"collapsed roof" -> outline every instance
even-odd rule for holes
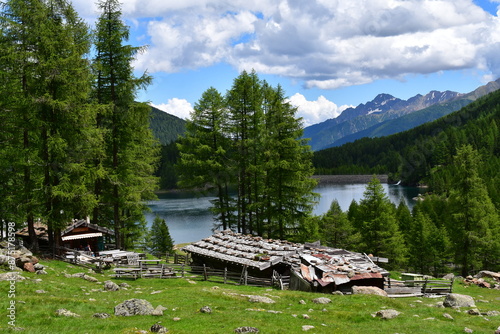
[[[217,233],[207,238],[184,247],[183,250],[192,254],[233,264],[255,268],[262,271],[280,263],[286,264],[301,277],[312,284],[319,283],[322,287],[332,283],[339,285],[354,281],[366,279],[381,279],[389,273],[373,261],[387,262],[387,259],[373,257],[363,254],[335,248],[323,247],[318,244],[301,244],[280,240],[267,239],[249,235],[245,235],[226,230]]]

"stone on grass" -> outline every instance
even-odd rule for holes
[[[443,303],[444,307],[475,307],[474,299],[471,296],[453,293],[447,295]]]
[[[92,282],[98,282],[98,279],[92,276],[88,275],[85,274],[82,278],[87,281]]]
[[[268,304],[272,304],[276,302],[272,299],[268,297],[255,295],[250,295],[249,298],[249,302],[263,303]]]
[[[206,313],[208,314],[212,313],[212,309],[208,306],[203,306],[205,307],[200,308],[200,312],[202,313]]]
[[[353,286],[352,289],[352,294],[362,294],[375,295],[387,297],[388,296],[387,292],[377,287],[371,286]]]
[[[473,330],[469,328],[465,327],[464,330],[465,333],[473,333]]]
[[[153,313],[154,309],[150,302],[146,300],[142,299],[137,299],[133,299],[127,300],[120,304],[115,307],[114,312],[115,310],[115,315],[120,316],[147,315],[151,315]]]
[[[242,326],[244,327],[239,327],[234,330],[235,333],[259,333],[259,329],[255,328],[256,327]]]
[[[60,316],[71,317],[79,317],[81,316],[77,314],[70,311],[66,309],[60,309],[56,310],[56,315]]]
[[[455,320],[454,319],[450,314],[446,313],[444,313],[443,316],[444,317],[451,320]]]
[[[153,325],[152,325],[150,329],[151,332],[156,333],[167,333],[168,331],[168,329],[161,325],[157,323]]]
[[[93,314],[94,319],[95,318],[98,318],[105,319],[110,317],[111,316],[107,313],[97,313]]]
[[[153,312],[152,315],[157,316],[162,316],[164,311],[168,309],[167,308],[160,305],[156,307]]]
[[[105,281],[104,289],[107,291],[118,291],[120,288],[117,284],[111,281]]]
[[[331,299],[330,299],[326,297],[321,297],[313,299],[313,303],[320,304],[326,304],[331,303]]]
[[[384,319],[391,319],[395,318],[400,315],[400,312],[397,311],[393,309],[389,309],[385,310],[381,310],[376,312],[376,316],[381,318]]]
[[[303,327],[302,325],[302,330],[304,331],[308,331],[315,328],[314,326],[310,325],[304,325]]]
[[[17,272],[9,272],[1,274],[0,275],[0,281],[19,281],[27,279],[21,275]]]
[[[131,287],[128,283],[122,282],[124,283],[120,283],[119,286],[119,287],[124,288],[131,288]]]
[[[48,273],[46,271],[42,269],[43,270],[38,270],[37,269],[36,274],[41,275],[47,275]]]

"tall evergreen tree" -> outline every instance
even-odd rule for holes
[[[134,76],[131,64],[136,54],[141,48],[122,44],[128,40],[129,30],[121,19],[120,3],[116,0],[100,0],[97,4],[102,13],[98,20],[95,35],[96,55],[94,59],[95,77],[94,95],[98,103],[107,106],[107,111],[98,114],[97,125],[105,134],[105,156],[95,160],[98,177],[94,186],[94,191],[101,205],[94,210],[92,221],[113,224],[117,247],[122,249],[133,236],[133,231],[144,225],[135,225],[144,220],[142,212],[145,208],[143,200],[153,198],[156,181],[152,175],[158,151],[149,128],[149,117],[150,109],[147,105],[133,102],[137,89],[146,87],[151,81],[151,77],[146,74],[138,78]]]
[[[172,252],[174,246],[174,242],[171,236],[167,225],[164,219],[160,218],[157,214],[151,226],[149,233],[149,237],[147,241],[147,246],[151,253],[155,255],[160,257],[168,253]]]
[[[185,135],[181,138],[178,144],[179,151],[181,152],[178,167],[180,178],[179,183],[180,187],[193,187],[204,188],[208,186],[215,189],[216,195],[212,208],[215,218],[224,230],[233,226],[232,200],[228,191],[232,180],[231,173],[232,167],[228,164],[231,145],[225,127],[227,128],[224,98],[215,88],[211,87],[203,93],[201,98],[195,105],[191,116],[186,125]]]
[[[265,108],[265,127],[262,158],[265,174],[265,187],[258,198],[265,198],[262,209],[267,213],[266,221],[267,225],[274,228],[267,231],[269,236],[283,238],[294,235],[306,217],[310,215],[315,198],[313,191],[316,183],[311,177],[313,173],[313,169],[311,161],[312,153],[306,139],[301,139],[303,132],[301,120],[295,116],[297,110],[288,103],[280,85],[275,89],[264,84]]]
[[[489,268],[493,270],[497,269],[500,252],[500,222],[498,213],[489,196],[485,184],[477,172],[482,162],[479,153],[470,145],[465,145],[458,149],[454,162],[457,169],[454,185],[449,198],[453,220],[453,232],[452,237],[456,247],[455,251],[457,262],[461,264],[463,276],[474,270]]]
[[[361,251],[388,258],[390,259],[390,266],[393,268],[404,264],[407,250],[405,245],[403,236],[396,221],[395,208],[386,195],[378,179],[374,176],[367,186],[363,198],[360,202],[357,215],[357,222],[361,235]]]
[[[320,224],[321,242],[330,247],[349,249],[354,249],[358,242],[359,234],[354,229],[345,212],[343,212],[337,200],[333,200],[329,210],[322,216]]]
[[[22,176],[22,182],[14,181],[21,185],[22,190],[17,193],[25,215],[22,221],[27,221],[33,248],[37,247],[33,226],[35,215],[44,220],[49,226],[49,242],[54,245],[57,243],[60,229],[72,218],[85,215],[94,203],[86,188],[87,173],[86,162],[92,150],[89,139],[95,134],[87,126],[93,120],[93,109],[86,106],[90,84],[88,63],[85,58],[90,46],[88,28],[78,16],[69,3],[65,1],[20,1],[12,0],[3,4],[2,23],[2,42],[9,52],[11,58],[2,58],[2,66],[11,63],[4,73],[11,81],[10,90],[12,104],[9,109],[17,120],[15,128],[22,136],[11,137],[11,148],[17,148],[22,154],[12,161],[12,169],[18,176]]]

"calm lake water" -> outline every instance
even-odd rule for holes
[[[176,244],[197,241],[209,236],[213,233],[213,220],[211,212],[209,211],[211,196],[200,196],[193,192],[177,192],[173,193],[158,194],[159,199],[148,203],[152,212],[145,214],[149,227],[157,214],[165,220],[169,228],[170,233]],[[343,211],[346,211],[353,199],[359,202],[362,198],[367,184],[322,184],[315,187],[315,192],[320,194],[319,202],[314,209],[314,214],[319,215],[327,212],[333,200],[337,199]],[[412,198],[425,191],[418,188],[385,184],[381,184],[391,201],[397,204],[403,199],[411,209],[416,202]]]

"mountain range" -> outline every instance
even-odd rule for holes
[[[407,100],[403,100],[388,94],[379,94],[371,101],[345,110],[337,117],[305,128],[303,138],[311,138],[309,143],[314,151],[341,145],[365,137],[380,137],[411,129],[421,124],[432,121],[458,110],[482,96],[500,89],[500,78],[478,88],[470,93],[463,94],[450,91],[432,91],[425,95],[419,94]]]

